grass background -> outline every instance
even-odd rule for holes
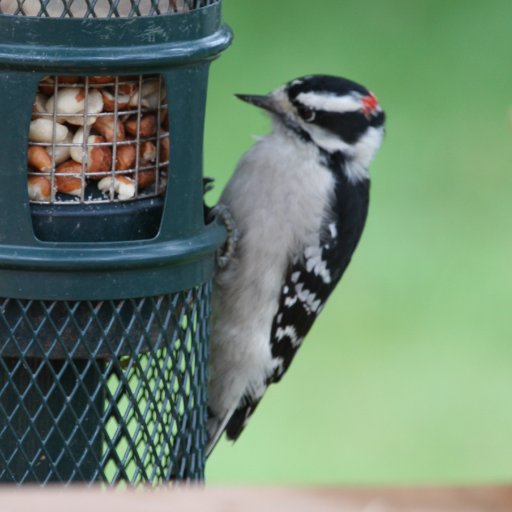
[[[512,475],[512,328],[511,324],[512,262],[512,125],[508,116],[512,105],[512,2],[508,0],[365,0],[327,0],[323,2],[300,0],[224,0],[224,17],[235,33],[234,45],[212,65],[205,136],[205,174],[216,177],[218,195],[241,154],[252,144],[251,135],[266,133],[270,124],[261,112],[234,99],[232,93],[265,93],[295,77],[312,73],[338,74],[361,82],[375,92],[388,114],[386,142],[372,167],[372,198],[367,228],[352,264],[281,384],[271,388],[239,441],[233,446],[222,440],[207,464],[208,483],[459,483],[511,481]]]

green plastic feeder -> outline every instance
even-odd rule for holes
[[[203,478],[206,410],[206,373],[210,288],[215,252],[225,238],[225,229],[216,223],[205,225],[203,212],[202,143],[209,62],[230,44],[231,33],[221,20],[221,0],[98,0],[94,1],[0,0],[0,137],[3,141],[0,161],[2,214],[0,225],[0,482],[24,483],[71,482],[141,483]],[[96,164],[96,153],[107,155]],[[143,175],[149,176],[149,186],[143,182]]]

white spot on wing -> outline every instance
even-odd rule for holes
[[[297,286],[297,295],[299,299],[302,303],[309,314],[316,313],[321,304],[321,300],[316,298],[316,294],[310,291],[303,288],[303,284],[299,283]]]
[[[282,329],[281,327],[276,330],[276,335],[277,341],[281,341],[283,338],[287,337],[290,339],[293,346],[299,346],[302,338],[299,338],[295,329],[292,325],[288,325]]]
[[[287,297],[285,301],[285,306],[290,307],[295,305],[299,300],[307,314],[317,314],[322,306],[322,302],[321,299],[317,298],[316,294],[304,288],[304,283],[298,283],[296,287],[296,294],[291,297]]]
[[[322,251],[320,246],[310,246],[305,249],[304,253],[306,260],[306,268],[308,272],[313,273],[321,278],[323,282],[327,284],[331,282],[331,277],[326,262],[322,258]]]
[[[337,235],[337,231],[336,224],[333,222],[328,225],[328,228],[332,239],[335,239]]]
[[[297,295],[294,295],[296,296],[286,298],[284,304],[286,307],[290,307],[294,305],[297,301]]]

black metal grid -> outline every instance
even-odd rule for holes
[[[0,0],[0,14],[24,16],[69,18],[115,18],[124,17],[155,16],[187,12],[220,2],[220,0]]]
[[[0,482],[98,482],[159,483],[173,479],[203,479],[205,436],[207,332],[210,309],[210,283],[192,289],[169,295],[132,299],[100,301],[45,301],[6,299],[1,300],[0,338]]]

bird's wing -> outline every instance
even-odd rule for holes
[[[350,259],[342,256],[347,248],[340,246],[337,234],[337,224],[333,222],[316,245],[306,248],[301,256],[288,270],[282,285],[277,312],[273,320],[270,343],[272,354],[276,364],[274,372],[267,379],[267,385],[279,381],[286,371],[301,344],[340,278]],[[232,440],[237,439],[261,399],[261,395],[257,397],[246,395],[233,413],[226,426],[227,437]]]

